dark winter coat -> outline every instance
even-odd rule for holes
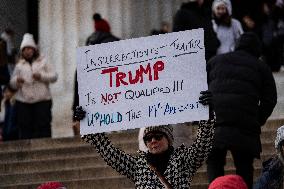
[[[0,101],[2,100],[2,88],[1,86],[4,85],[8,84],[10,79],[10,76],[8,68],[8,56],[6,50],[6,42],[4,40],[0,39]]]
[[[254,184],[253,189],[282,189],[283,187],[283,169],[284,167],[281,161],[278,157],[273,157],[275,158],[271,158],[264,162],[263,163],[263,167],[261,175]]]
[[[7,64],[0,66],[0,85],[5,85],[9,83],[10,77],[10,76]]]
[[[174,189],[186,189],[190,188],[190,184],[197,169],[201,166],[203,161],[206,160],[212,146],[212,142],[214,131],[213,127],[215,122],[213,121],[201,121],[198,128],[197,138],[193,144],[188,148],[182,145],[173,151],[171,155],[166,169],[163,174]],[[154,171],[150,170],[147,160],[146,152],[140,152],[140,155],[136,156],[132,156],[117,148],[115,148],[104,134],[91,134],[83,136],[84,140],[94,146],[98,152],[107,163],[109,165],[118,172],[123,175],[125,175],[134,182],[137,189],[151,189],[164,188]]]
[[[209,61],[207,66],[209,90],[213,93],[213,102],[217,120],[216,139],[214,146],[218,146],[228,144],[228,140],[236,145],[240,145],[246,148],[252,153],[257,156],[261,150],[259,135],[261,131],[261,127],[266,121],[271,114],[276,104],[277,100],[276,88],[273,76],[268,66],[256,58],[261,54],[260,43],[261,43],[254,33],[244,33],[241,37],[237,44],[236,51],[229,53],[216,56]]]
[[[87,38],[86,45],[93,45],[97,44],[106,43],[110,42],[117,41],[120,39],[116,37],[115,36],[108,32],[99,31],[95,31],[97,32],[94,32]]]
[[[215,32],[214,32],[212,24],[210,15],[206,15],[205,11],[201,8],[198,6],[197,2],[189,2],[183,4],[176,14],[174,18],[173,25],[173,32],[202,28],[204,29],[204,33],[205,53],[205,57],[206,61],[207,61],[216,54],[218,48],[220,44]]]
[[[8,66],[7,64],[3,64],[2,66],[0,63],[0,86],[8,84],[10,80],[10,76]],[[2,87],[0,87],[0,102],[2,99]]]

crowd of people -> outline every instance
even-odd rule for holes
[[[131,156],[114,147],[104,134],[91,134],[83,136],[84,140],[94,146],[106,162],[115,170],[131,179],[135,184],[137,188],[153,187],[164,188],[190,188],[191,181],[198,167],[202,165],[202,161],[206,160],[209,188],[242,188],[246,189],[259,188],[265,188],[265,184],[271,187],[271,183],[268,179],[266,168],[257,182],[253,184],[253,163],[255,158],[260,158],[261,148],[260,135],[262,126],[271,114],[277,102],[277,95],[275,83],[272,72],[279,71],[283,62],[281,53],[273,56],[278,58],[279,62],[271,61],[265,47],[268,27],[265,22],[268,16],[284,6],[268,1],[262,1],[260,5],[262,18],[256,21],[254,16],[244,12],[239,19],[233,17],[233,3],[229,0],[215,0],[210,4],[211,12],[206,9],[204,0],[192,0],[183,4],[174,17],[173,28],[174,32],[200,28],[204,28],[205,34],[205,58],[207,63],[208,89],[206,97],[210,105],[211,118],[207,122],[208,126],[200,121],[196,140],[188,147],[182,146],[173,147],[173,128],[169,125],[165,126],[151,127],[140,129],[139,136],[139,146],[142,150],[138,156]],[[280,25],[284,18],[282,14],[274,18],[277,24],[273,29],[273,40],[282,45],[280,50],[283,54],[283,46],[282,33],[284,28]],[[236,170],[236,175],[229,175],[225,176],[224,167],[226,163],[226,155],[229,150],[232,154]],[[273,181],[276,188],[282,180],[283,165],[279,158],[268,165],[274,170],[277,164],[277,179]],[[85,113],[81,107],[75,110],[75,120],[84,119]],[[204,130],[210,126],[214,134],[212,139],[206,135],[207,141],[201,144],[205,139]],[[152,30],[152,35],[167,33],[162,30]],[[277,144],[278,154],[282,154],[283,149]],[[216,114],[216,119],[211,120],[214,113]],[[212,150],[208,153],[208,144]]]
[[[227,188],[262,189],[266,188],[281,189],[283,180],[284,154],[284,125],[277,130],[277,137],[275,141],[276,155],[263,164],[263,172],[257,181],[253,184],[253,163],[255,158],[260,158],[261,148],[260,134],[261,128],[271,114],[277,102],[277,93],[274,79],[272,73],[280,70],[284,62],[284,3],[280,0],[266,0],[246,2],[246,7],[243,1],[217,0],[208,1],[202,0],[190,0],[182,5],[173,18],[172,32],[176,32],[200,28],[204,28],[205,57],[209,90],[201,92],[200,103],[209,106],[209,120],[198,121],[197,137],[191,146],[180,145],[173,147],[174,138],[172,125],[165,125],[145,128],[140,130],[139,146],[143,149],[138,156],[129,155],[113,146],[105,134],[91,134],[82,136],[84,141],[94,146],[105,161],[114,169],[121,174],[125,175],[134,182],[137,188],[189,188],[194,175],[199,167],[206,160],[209,189]],[[3,141],[12,140],[51,137],[52,101],[49,85],[56,82],[58,76],[51,63],[47,63],[45,59],[41,54],[31,34],[25,34],[18,52],[18,56],[12,41],[14,32],[7,28],[2,34],[0,40],[0,80],[1,108],[0,119],[2,130],[1,136]],[[86,39],[86,45],[92,45],[121,40],[112,34],[110,25],[99,13],[93,14],[94,32]],[[75,89],[73,105],[74,134],[79,134],[79,121],[85,118],[85,111],[79,105],[77,74],[75,74]],[[232,153],[236,170],[236,175],[225,175],[224,169],[228,150]],[[163,22],[160,30],[152,30],[151,35],[163,34],[171,31],[168,23]]]

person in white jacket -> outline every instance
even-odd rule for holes
[[[52,98],[49,86],[50,83],[54,83],[57,79],[57,74],[54,69],[52,65],[47,63],[44,57],[40,56],[39,51],[35,42],[32,34],[27,33],[23,36],[23,40],[21,44],[20,49],[21,56],[16,66],[10,81],[11,86],[15,89],[17,89],[16,96],[16,123],[19,129],[19,138],[22,139],[38,138],[47,137],[51,137],[51,124],[52,116],[51,112],[52,104]]]
[[[222,54],[233,51],[235,47],[235,44],[237,40],[243,32],[243,30],[240,22],[232,17],[232,8],[231,1],[229,0],[214,0],[212,4],[212,11],[213,17],[212,22],[214,31],[215,31],[220,42],[220,46],[217,50],[217,54]]]

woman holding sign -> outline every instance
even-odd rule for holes
[[[166,188],[170,189],[177,188],[188,189],[195,173],[202,163],[207,157],[211,149],[214,132],[214,126],[215,120],[210,112],[210,117],[208,121],[200,121],[198,129],[197,137],[194,143],[188,148],[183,145],[175,149],[173,147],[173,128],[167,125],[146,128],[144,132],[143,139],[148,149],[148,152],[140,152],[139,156],[134,156],[127,154],[123,151],[113,146],[104,133],[92,134],[85,135],[81,138],[86,142],[94,145],[97,151],[107,163],[109,165],[118,172],[123,175],[125,175],[135,183],[136,188],[140,189],[151,188]],[[199,98],[199,102],[204,105],[210,105],[212,96],[210,92],[204,90]],[[75,120],[83,120],[86,112],[81,107],[77,107],[75,114]]]

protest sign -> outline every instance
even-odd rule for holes
[[[208,119],[208,108],[198,103],[198,99],[202,90],[207,90],[207,81],[204,42],[204,32],[202,28],[194,30],[170,33],[156,36],[145,37],[77,48],[77,66],[80,104],[87,112],[85,119],[81,121],[81,134],[97,133],[159,125],[181,123],[196,120]]]

